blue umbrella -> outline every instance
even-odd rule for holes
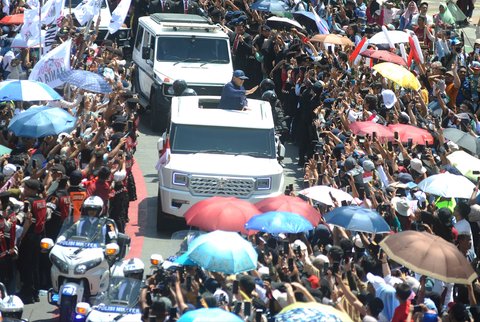
[[[347,206],[336,208],[324,215],[324,218],[326,222],[349,230],[370,233],[386,233],[390,231],[390,228],[387,222],[375,211],[366,208],[355,206]]]
[[[284,2],[280,0],[259,0],[255,2],[250,6],[250,9],[254,10],[270,12],[282,12],[289,11],[289,6]]]
[[[197,264],[188,258],[188,255],[190,255],[186,252],[179,256],[174,260],[174,263],[179,264],[183,266],[197,266]]]
[[[8,129],[13,132],[16,136],[37,138],[59,134],[63,132],[70,132],[75,126],[76,118],[67,112],[60,108],[48,106],[40,106],[38,107],[30,107],[28,110],[13,117],[9,124]]]
[[[313,225],[304,217],[298,214],[287,212],[275,211],[271,211],[263,214],[253,216],[245,225],[246,230],[256,230],[273,234],[284,233],[296,233],[309,231],[314,229]]]
[[[104,78],[98,74],[89,71],[79,70],[70,70],[61,75],[60,79],[66,83],[91,92],[99,93],[103,94],[107,94],[112,92],[112,88]]]
[[[189,311],[181,316],[178,322],[207,322],[205,321],[212,322],[243,322],[243,320],[238,316],[234,314],[218,308],[203,308],[195,310]]]
[[[222,231],[217,230],[213,232],[199,236],[189,245],[189,249],[187,253],[188,258],[203,268],[210,271],[227,273],[228,274],[235,274],[256,269],[257,265],[257,253],[251,243],[241,237],[238,233]]]
[[[25,80],[10,80],[8,81],[4,81],[0,83],[0,100],[3,101],[11,100],[14,101],[44,101],[59,100],[63,98],[53,89],[49,86],[43,83],[35,81]]]

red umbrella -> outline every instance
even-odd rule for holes
[[[427,130],[410,125],[404,124],[391,124],[387,126],[394,132],[398,132],[401,143],[407,143],[408,139],[412,139],[413,144],[421,145],[425,145],[426,141],[429,144],[433,144],[434,140],[433,136],[427,131]]]
[[[357,121],[359,122],[354,122],[350,124],[350,129],[355,135],[359,135],[364,136],[368,133],[371,137],[375,131],[378,141],[393,141],[394,137],[394,133],[387,127],[383,125],[374,122],[368,121],[363,122]]]
[[[0,21],[0,24],[5,25],[16,25],[23,24],[24,22],[24,14],[16,14],[12,15],[3,17]]]
[[[306,202],[300,198],[291,196],[284,195],[280,195],[280,196],[268,198],[256,203],[255,206],[263,213],[271,211],[282,211],[294,213],[298,214],[304,217],[312,223],[312,225],[317,226],[320,220],[320,213],[316,209]]]
[[[376,50],[368,49],[360,53],[361,57],[362,56],[380,60],[382,61],[389,62],[403,66],[407,67],[405,60],[401,57],[389,51],[385,50]]]
[[[244,227],[245,223],[254,215],[261,213],[257,208],[257,207],[247,201],[242,200],[232,197],[219,197],[215,196],[201,201],[193,205],[185,214],[186,224],[208,231],[220,230],[247,233]]]

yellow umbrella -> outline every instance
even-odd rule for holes
[[[345,322],[353,322],[351,318],[345,313],[329,305],[325,305],[317,302],[297,302],[284,307],[276,317],[275,322],[294,321],[298,321],[295,318],[303,316],[302,321],[307,322],[313,321],[317,322],[330,321],[334,322],[338,321]],[[319,314],[314,314],[314,312],[309,312],[308,317],[310,319],[305,319],[306,316],[303,311],[314,311]]]
[[[480,172],[480,160],[464,151],[460,151],[456,151],[448,155],[447,158],[451,163],[454,166],[467,178],[474,181],[478,180],[479,176],[478,174],[474,174],[473,172]]]
[[[402,87],[411,89],[415,90],[419,90],[421,87],[420,83],[416,77],[410,71],[403,67],[389,62],[383,62],[385,63],[380,63],[373,66],[373,69],[379,73],[384,77],[389,79],[395,83]]]

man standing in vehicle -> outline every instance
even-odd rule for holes
[[[244,110],[248,105],[246,96],[251,94],[257,90],[258,85],[249,90],[245,90],[243,84],[248,78],[245,74],[243,70],[235,70],[233,74],[232,80],[223,87],[221,98],[219,104],[219,108],[223,109],[238,110]]]

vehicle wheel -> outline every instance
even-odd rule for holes
[[[161,121],[160,123],[161,115],[159,107],[159,104],[156,96],[157,96],[156,90],[152,87],[150,94],[150,100],[149,104],[150,108],[150,116],[149,114],[150,120],[151,130],[155,132],[161,132],[162,130]]]
[[[70,296],[62,296],[62,300],[60,304],[60,312],[59,321],[62,322],[69,322],[73,321],[75,317],[75,313],[76,301]]]
[[[158,232],[163,232],[171,230],[173,226],[173,218],[170,218],[170,216],[162,211],[162,204],[160,190],[158,191],[157,200],[157,222],[156,226]]]

